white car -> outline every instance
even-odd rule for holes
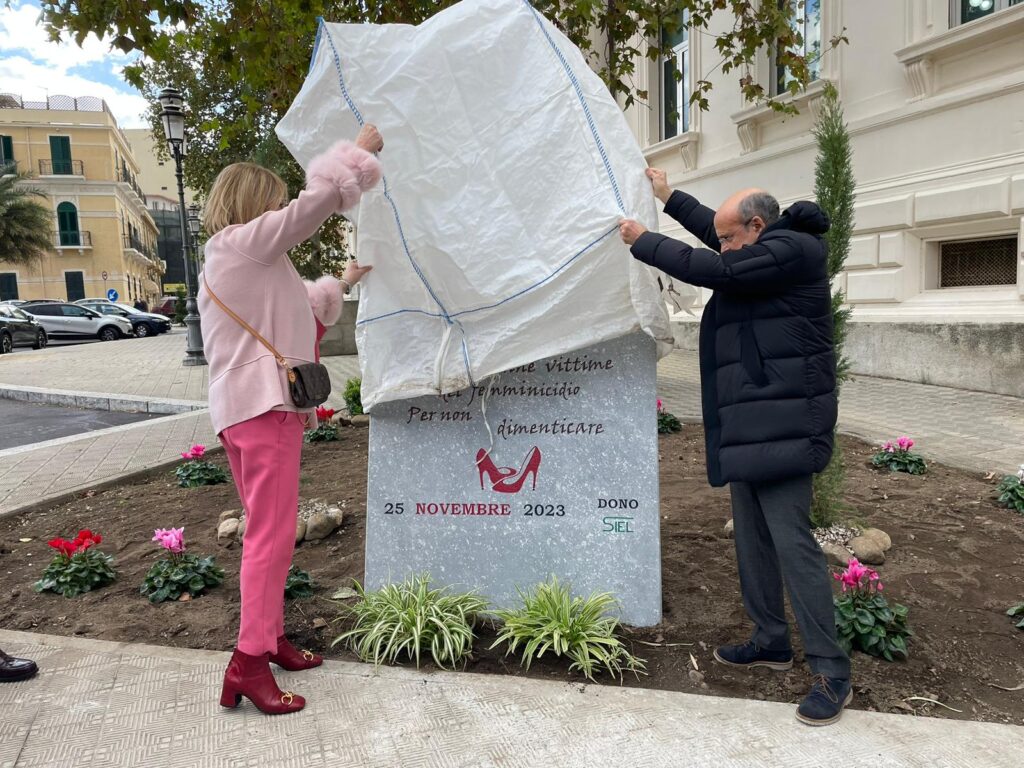
[[[104,341],[110,341],[134,335],[132,324],[127,318],[116,315],[102,315],[84,306],[75,304],[51,302],[47,303],[34,303],[30,302],[18,308],[34,317],[45,330],[52,340],[98,339]]]

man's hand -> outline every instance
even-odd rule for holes
[[[620,221],[619,228],[621,238],[627,245],[632,246],[647,229],[639,223],[633,220],[624,219]]]
[[[653,189],[655,195],[663,204],[667,203],[672,191],[667,182],[667,175],[665,171],[655,168],[648,168],[645,173],[651,181]]]
[[[381,151],[383,147],[383,141],[375,125],[367,123],[361,129],[355,141],[356,145],[368,152],[372,153],[376,153]]]

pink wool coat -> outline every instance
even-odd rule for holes
[[[374,156],[349,142],[340,142],[310,163],[305,190],[284,209],[271,211],[246,224],[232,225],[213,235],[205,246],[206,261],[198,294],[206,357],[209,364],[209,406],[216,433],[271,410],[310,412],[295,407],[290,399],[285,371],[266,348],[213,302],[206,287],[214,291],[222,302],[264,336],[292,366],[317,360],[318,329],[336,323],[341,311],[340,285],[335,278],[322,278],[315,283],[304,283],[286,252],[311,236],[329,216],[355,206],[364,191],[380,181],[380,165]]]

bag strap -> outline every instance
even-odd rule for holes
[[[212,299],[222,310],[252,335],[263,345],[269,350],[276,360],[289,374],[290,379],[292,375],[292,369],[284,358],[262,335],[225,305],[212,290],[206,280],[204,275],[202,278],[204,286]]]

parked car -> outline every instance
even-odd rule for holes
[[[159,304],[153,307],[153,312],[157,313],[169,318],[173,318],[175,316],[178,297],[174,295],[169,295],[161,297]]]
[[[102,302],[91,303],[87,300],[75,303],[81,306],[85,306],[103,315],[114,315],[127,318],[132,324],[134,336],[141,338],[170,331],[171,325],[169,318],[159,314],[143,312],[125,304]]]
[[[106,342],[134,334],[132,324],[127,318],[116,315],[102,315],[87,307],[68,303],[40,303],[30,302],[19,309],[33,316],[46,331],[50,339],[83,339],[96,338]]]
[[[6,300],[0,301],[0,307],[5,305],[10,306],[19,306],[27,303],[27,300],[12,299],[10,300]]]
[[[30,346],[34,349],[40,349],[46,347],[48,340],[48,336],[46,331],[37,320],[17,307],[5,304],[0,304],[0,355],[12,352],[15,346]]]

